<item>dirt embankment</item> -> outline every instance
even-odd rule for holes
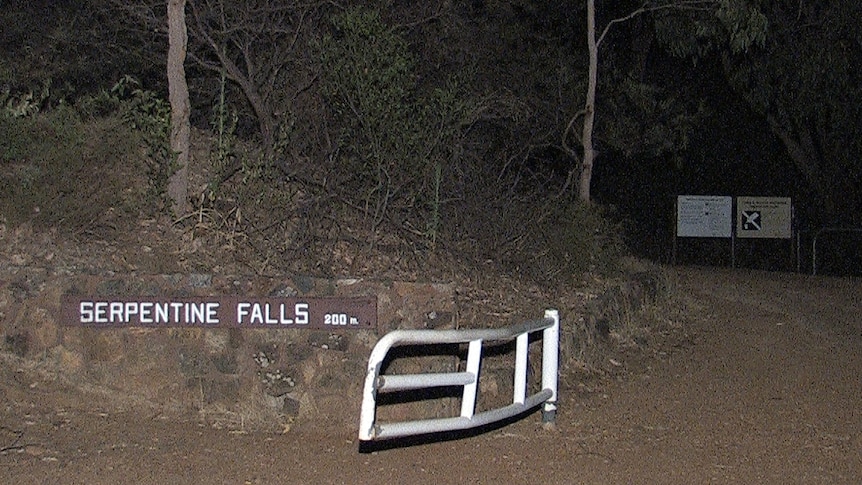
[[[69,387],[97,393],[103,409],[126,411],[138,405],[147,414],[199,419],[208,424],[235,430],[280,431],[310,425],[340,431],[352,429],[358,420],[358,407],[344,404],[359,401],[368,354],[378,338],[393,329],[428,328],[448,329],[501,326],[541,317],[545,308],[557,307],[565,320],[562,350],[564,367],[580,371],[612,367],[605,354],[645,344],[650,328],[637,319],[644,302],[653,301],[663,283],[659,273],[641,269],[633,280],[595,283],[596,290],[568,290],[560,295],[489,272],[483,288],[468,278],[444,283],[394,281],[383,279],[243,275],[226,254],[211,265],[218,273],[183,272],[185,258],[202,259],[202,254],[186,255],[171,237],[171,229],[154,224],[141,227],[144,236],[108,243],[73,244],[52,233],[38,233],[25,229],[0,231],[4,244],[0,256],[0,350],[13,367],[31,368]],[[242,297],[257,298],[308,297],[363,297],[375,301],[377,327],[372,330],[306,329],[86,327],[67,325],[63,298],[84,297],[115,301],[155,297]],[[480,405],[497,406],[511,396],[511,364],[507,355],[485,361]],[[418,361],[396,360],[390,364],[390,372],[454,371],[461,363],[453,354]],[[451,399],[429,405],[421,415],[448,413],[455,407]]]

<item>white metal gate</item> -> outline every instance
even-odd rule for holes
[[[381,440],[437,432],[470,429],[512,417],[543,404],[543,421],[552,422],[555,417],[557,398],[559,346],[559,314],[557,310],[546,310],[543,319],[498,329],[450,330],[394,330],[379,340],[371,352],[364,388],[360,420],[359,439],[363,441]],[[382,423],[376,422],[377,396],[379,392],[416,390],[443,386],[463,386],[460,416],[399,422]],[[515,339],[516,343],[513,402],[509,405],[475,414],[483,342],[506,341]],[[459,344],[469,343],[465,372],[388,375],[381,375],[381,366],[391,348],[402,345]],[[542,357],[541,390],[527,397],[527,379],[529,340],[530,333],[542,331]]]

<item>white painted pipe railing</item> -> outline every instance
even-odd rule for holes
[[[360,419],[359,439],[363,441],[381,440],[422,434],[470,429],[512,417],[543,404],[543,421],[554,422],[557,399],[559,344],[559,314],[557,310],[546,310],[544,319],[498,329],[450,330],[394,330],[379,340],[371,352],[364,388]],[[387,423],[376,422],[377,396],[380,392],[413,390],[445,386],[463,386],[460,416]],[[483,342],[514,340],[516,344],[513,402],[509,405],[475,414]],[[465,372],[392,375],[381,375],[381,366],[391,348],[402,345],[459,344],[469,343]],[[527,397],[527,377],[529,342],[530,333],[542,331],[542,389]]]

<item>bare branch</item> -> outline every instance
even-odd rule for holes
[[[565,151],[571,156],[576,157],[576,150],[568,145],[567,139],[569,132],[573,132],[577,137],[577,131],[574,130],[574,124],[578,119],[586,114],[586,110],[582,109],[575,114],[570,120],[566,128],[563,133],[562,138],[562,146]],[[583,142],[579,137],[578,142]]]
[[[629,13],[628,15],[611,20],[605,27],[596,42],[596,46],[599,47],[613,25],[629,21],[642,14],[665,10],[708,10],[712,7],[718,6],[718,0],[683,0],[681,1],[674,1],[664,4],[651,6],[649,1],[645,2],[642,6]]]

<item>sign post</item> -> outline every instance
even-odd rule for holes
[[[786,197],[747,197],[739,196],[737,200],[737,238],[755,238],[792,239],[792,208],[791,199]]]
[[[677,248],[676,242],[677,238],[732,238],[733,231],[732,226],[733,219],[732,214],[733,199],[729,196],[679,195],[677,199],[676,223],[673,253],[673,261],[675,265]]]
[[[757,240],[768,239],[784,239],[789,240],[790,252],[790,261],[794,259],[793,230],[793,210],[791,198],[787,197],[762,197],[740,196],[736,199],[737,211],[736,216],[737,224],[736,237],[743,239]]]

